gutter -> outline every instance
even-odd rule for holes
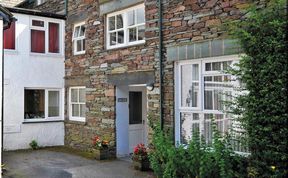
[[[64,0],[64,4],[65,8],[64,6],[65,10],[65,14],[64,14],[66,17],[67,19],[68,13],[68,0]]]
[[[162,63],[163,59],[162,46],[163,40],[162,35],[163,37],[162,32],[162,0],[158,0],[158,4],[159,12],[158,10],[159,22],[159,70],[160,82],[159,80],[160,86],[159,85],[160,91],[160,127],[162,131],[164,127],[163,107],[163,68]]]

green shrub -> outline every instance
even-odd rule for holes
[[[193,138],[186,146],[182,145],[175,147],[170,136],[161,131],[159,125],[154,128],[154,133],[152,141],[152,150],[149,155],[149,159],[153,170],[158,177],[169,178],[208,178],[212,177],[215,178],[219,178],[246,177],[246,165],[245,165],[246,159],[236,154],[229,148],[228,143],[225,139],[221,138],[215,125],[213,131],[213,144],[208,146],[204,140],[200,140],[199,133],[193,133]],[[243,167],[239,168],[239,165],[245,166]]]
[[[288,93],[288,85],[287,34],[287,8],[285,0],[273,0],[264,8],[260,9],[256,7],[250,9],[246,20],[233,24],[233,34],[239,41],[243,49],[245,54],[239,62],[238,69],[231,73],[235,75],[245,84],[243,89],[247,91],[244,95],[237,97],[236,107],[235,113],[239,114],[239,120],[247,132],[248,138],[247,138],[249,149],[251,153],[251,158],[249,162],[249,177],[283,177],[287,176],[288,159],[287,144],[288,129],[287,124],[288,113],[287,109],[288,103],[287,99]]]
[[[29,144],[32,149],[35,150],[39,148],[38,144],[36,140],[32,140]]]

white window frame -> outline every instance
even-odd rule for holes
[[[204,107],[204,76],[210,73],[211,74],[219,74],[223,75],[223,73],[214,71],[210,72],[209,71],[205,71],[205,63],[213,62],[232,61],[232,64],[239,61],[240,57],[237,55],[231,55],[229,56],[213,57],[209,58],[205,58],[175,62],[174,74],[175,88],[175,142],[176,146],[183,143],[181,143],[181,113],[189,112],[192,113],[199,113],[199,129],[201,134],[204,134],[204,114],[223,114],[223,112],[216,110],[205,110]],[[200,107],[194,108],[196,107],[182,107],[181,104],[181,70],[181,66],[186,65],[190,65],[193,64],[199,64],[199,70],[200,82],[199,86],[200,96]],[[238,82],[236,81],[231,83],[235,86],[237,86]]]
[[[85,40],[85,44],[86,43],[86,32],[85,22],[81,22],[81,23],[74,24],[72,37],[73,49],[73,53],[74,55],[78,55],[85,54],[86,50],[86,45],[85,45],[85,49],[81,51],[77,51],[77,41],[80,40]],[[84,36],[74,37],[75,36],[75,32],[77,27],[80,27],[79,33],[80,35],[81,27],[82,26],[84,26],[85,28]]]
[[[45,102],[44,106],[45,110],[45,118],[34,118],[26,119],[24,116],[24,122],[31,122],[48,121],[56,121],[63,120],[63,113],[62,106],[63,100],[62,95],[62,90],[60,89],[56,89],[38,88],[24,88],[24,97],[25,95],[25,90],[44,90],[45,96]],[[53,117],[48,117],[48,109],[49,99],[48,92],[51,91],[55,91],[59,92],[59,116]],[[25,110],[24,108],[24,112],[23,116],[25,114]],[[25,96],[24,98],[24,104],[25,102]]]
[[[144,4],[140,4],[123,10],[108,14],[106,17],[106,48],[108,49],[112,49],[129,46],[141,44],[144,44],[145,42],[145,35],[143,40],[133,41],[134,42],[129,42],[129,28],[137,27],[140,26],[144,25],[144,29],[145,28],[146,20],[144,17],[144,23],[136,24],[132,26],[128,26],[128,12],[132,10],[135,10],[140,8],[144,8],[144,14],[145,12],[145,8]],[[123,17],[123,28],[109,31],[109,17],[120,15],[121,13]],[[110,45],[110,37],[109,33],[112,32],[122,31],[123,29],[124,33],[124,43],[122,44]],[[145,13],[144,16],[145,18]],[[117,36],[116,39],[117,41]],[[138,34],[138,31],[137,32]]]
[[[32,17],[30,18],[29,33],[29,42],[30,40],[29,46],[29,50],[30,54],[35,55],[48,55],[46,54],[53,56],[58,56],[63,54],[62,49],[63,49],[62,44],[63,41],[62,36],[63,38],[62,22],[58,21],[54,19],[43,18],[37,17]],[[31,30],[37,30],[44,31],[45,33],[45,52],[43,53],[32,52],[31,49],[32,42],[31,39]],[[59,24],[59,52],[57,53],[50,53],[49,50],[49,23],[55,23]],[[32,23],[33,20],[39,21],[43,21],[44,23],[44,27],[33,26]]]
[[[71,90],[74,89],[86,89],[86,87],[84,86],[76,86],[74,87],[70,87],[69,90],[69,103],[68,101],[69,105],[69,120],[74,121],[82,122],[86,122],[86,117],[73,117],[72,114],[72,104],[84,104],[86,109],[86,101],[85,103],[83,102],[72,102],[71,99],[71,93],[72,95]],[[79,111],[80,113],[80,110]]]

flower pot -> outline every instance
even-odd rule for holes
[[[107,149],[95,149],[93,150],[95,157],[95,159],[98,160],[104,160],[109,158],[109,150]]]
[[[150,168],[150,163],[148,159],[144,160],[133,160],[133,163],[134,169],[144,171],[148,171]]]

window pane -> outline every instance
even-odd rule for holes
[[[181,126],[180,124],[181,130],[180,137],[182,145],[183,144],[188,144],[189,140],[191,140],[193,136],[194,133],[199,133],[199,114],[197,113],[186,113],[182,112],[180,116],[181,122]]]
[[[135,38],[137,38],[136,34],[137,36],[136,28],[130,28],[129,31],[129,42],[132,42],[138,40]]]
[[[110,33],[110,46],[116,45],[116,32],[112,32],[114,33]]]
[[[145,25],[141,26],[139,26],[138,29],[138,40],[144,40],[145,36]]]
[[[213,92],[209,90],[207,90],[209,91],[205,90],[204,95],[204,109],[211,110],[213,110]]]
[[[32,20],[32,26],[44,27],[44,21],[34,20]]]
[[[49,23],[49,52],[52,53],[59,53],[59,24],[57,23]]]
[[[195,81],[199,81],[199,65],[197,64],[193,64],[192,67],[192,80]]]
[[[78,27],[75,27],[74,32],[74,38],[79,37],[79,34],[80,26],[76,26]]]
[[[24,115],[25,119],[38,118],[45,118],[45,90],[25,90],[24,99],[24,107],[25,113]]]
[[[214,71],[221,70],[221,62],[213,62],[212,65],[212,70]]]
[[[141,8],[136,10],[137,16],[137,24],[144,23],[145,21],[145,15],[144,8]]]
[[[117,29],[119,29],[123,28],[123,19],[122,14],[118,15],[117,16]]]
[[[182,107],[197,107],[199,99],[198,100],[199,94],[199,66],[198,64],[195,64],[191,65],[183,65],[181,68],[181,79],[182,83],[181,90],[181,99]]]
[[[78,89],[71,89],[71,102],[78,102]]]
[[[82,89],[79,89],[79,102],[86,102],[86,93],[84,88],[80,88]]]
[[[80,104],[80,117],[85,117],[86,113],[86,105],[84,104]]]
[[[127,14],[128,20],[128,26],[136,25],[135,24],[135,12],[133,9],[131,12],[130,10]]]
[[[224,62],[223,63],[223,70],[226,70],[230,68],[232,63],[232,61],[226,61]]]
[[[211,71],[211,63],[206,63],[205,66],[205,71]]]
[[[115,30],[115,16],[110,17],[108,18],[109,24],[109,30],[112,31],[110,30]]]
[[[4,49],[9,49],[14,50],[15,48],[15,22],[12,22],[9,29],[4,30],[3,39]]]
[[[82,40],[76,40],[76,51],[78,52],[82,51]]]
[[[82,51],[85,51],[86,48],[85,43],[85,39],[83,39],[82,42]]]
[[[81,28],[80,32],[80,36],[84,36],[85,34],[85,28],[86,30],[85,26],[82,25]]]
[[[31,30],[31,52],[40,53],[45,53],[45,31],[35,30]]]
[[[48,91],[48,117],[55,117],[59,116],[59,111],[60,107],[59,100],[60,99],[59,96],[59,91]]]
[[[124,31],[120,30],[122,31],[119,31],[117,32],[118,36],[118,42],[119,44],[123,44],[124,42]]]
[[[79,117],[80,115],[79,106],[81,105],[77,104],[72,104],[72,117]]]

